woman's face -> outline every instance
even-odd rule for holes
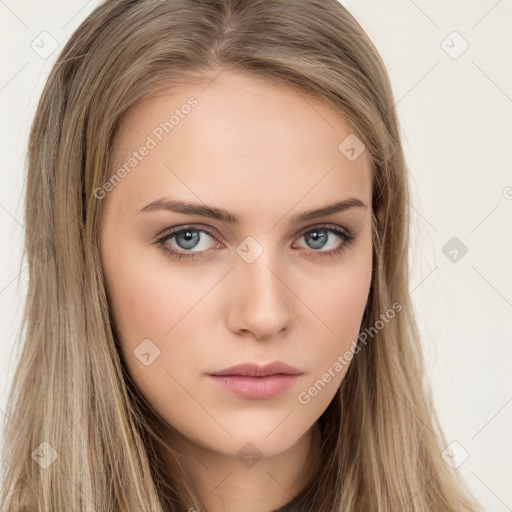
[[[364,311],[372,277],[371,194],[371,167],[367,152],[361,148],[350,127],[331,107],[292,89],[236,74],[222,73],[206,88],[194,86],[170,89],[135,106],[124,118],[114,152],[114,177],[96,194],[103,202],[100,239],[100,252],[113,319],[118,331],[122,357],[138,389],[167,422],[196,445],[236,458],[250,445],[263,457],[286,451],[307,433],[330,403],[346,373]],[[261,366],[278,360],[300,371],[298,375],[266,377],[213,377],[209,374],[249,361]],[[362,203],[318,214],[310,213],[349,199]],[[351,244],[345,240],[346,233],[355,236]]]

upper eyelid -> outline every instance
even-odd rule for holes
[[[163,234],[159,235],[157,241],[168,239],[187,230],[187,229],[204,232],[208,234],[213,238],[217,239],[214,233],[210,230],[204,227],[200,227],[195,225],[184,225],[183,227],[173,228],[169,231],[165,230]]]

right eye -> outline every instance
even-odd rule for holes
[[[174,230],[161,237],[156,243],[160,245],[163,251],[170,256],[181,260],[181,258],[195,258],[198,253],[206,252],[208,248],[203,246],[207,243],[205,238],[209,237],[215,239],[214,235],[203,228],[201,229],[191,226],[186,227]],[[174,239],[174,244],[169,243]],[[200,250],[192,250],[198,248]],[[218,246],[220,244],[216,242]]]

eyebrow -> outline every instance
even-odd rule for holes
[[[139,211],[137,215],[141,213],[164,210],[189,215],[196,215],[215,219],[225,223],[234,224],[240,224],[241,219],[237,214],[218,208],[202,204],[164,198],[161,198],[148,204]],[[292,217],[291,223],[296,224],[314,219],[320,217],[348,210],[354,208],[362,208],[366,209],[367,207],[362,201],[356,198],[348,198],[341,201],[337,202],[315,209],[303,212]]]

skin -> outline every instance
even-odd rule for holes
[[[348,364],[307,404],[298,402],[298,394],[308,390],[345,351],[353,349],[369,294],[372,272],[371,203],[371,165],[366,151],[352,162],[338,150],[338,144],[354,131],[332,107],[295,89],[240,74],[223,72],[205,89],[193,85],[169,89],[134,106],[123,119],[113,158],[120,167],[157,127],[192,96],[199,102],[103,199],[100,229],[100,253],[112,315],[120,337],[121,355],[130,374],[143,395],[168,424],[185,437],[179,449],[197,457],[197,462],[185,464],[209,512],[269,511],[286,504],[305,486],[320,451],[317,420],[329,405],[347,371]],[[279,359],[303,371],[294,386],[272,399],[245,399],[212,384],[205,374],[247,361],[263,364]],[[238,214],[242,223],[234,226],[217,219],[162,210],[137,214],[146,204],[163,197],[207,204]],[[190,226],[210,229],[215,236],[199,231],[200,242],[195,248],[181,236],[166,240],[167,245],[180,252],[195,252],[195,259],[173,259],[155,242],[173,228]],[[351,197],[360,199],[367,208],[351,208],[294,225],[289,222],[292,216]],[[311,238],[311,231],[327,223],[357,235],[353,243],[331,257],[324,253],[345,243],[341,237],[324,231],[324,245]],[[235,251],[247,237],[253,237],[264,251],[250,264]],[[144,339],[149,339],[161,352],[147,367],[134,353]],[[238,454],[249,441],[262,456],[249,468]]]

